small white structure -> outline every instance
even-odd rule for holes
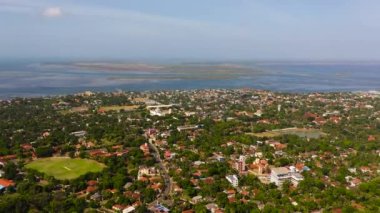
[[[140,166],[139,168],[138,175],[138,179],[139,179],[144,176],[155,176],[159,174],[157,171],[158,170],[154,167],[152,167]]]
[[[227,178],[226,179],[230,182],[233,187],[237,187],[238,185],[238,177],[235,175],[229,175],[225,177]]]
[[[83,137],[88,133],[86,131],[83,130],[79,131],[71,132],[70,135],[73,135],[77,137]]]
[[[177,129],[179,132],[184,131],[191,130],[195,130],[199,128],[199,126],[197,125],[188,125],[184,126],[178,126]]]
[[[135,211],[135,207],[134,206],[130,206],[124,209],[123,210],[122,212],[125,213],[130,213]]]

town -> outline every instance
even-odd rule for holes
[[[6,212],[175,212],[215,212],[380,212],[380,96],[379,92],[286,93],[249,89],[206,89],[162,91],[97,93],[88,91],[73,95],[38,98],[18,98],[0,101],[0,210]]]

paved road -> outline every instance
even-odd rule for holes
[[[155,152],[153,155],[158,163],[161,171],[161,173],[164,179],[164,184],[165,188],[158,198],[149,204],[150,205],[158,203],[161,203],[167,199],[171,191],[172,183],[172,182],[170,175],[169,177],[168,170],[163,163],[160,156],[160,153],[157,147],[150,141],[149,140],[149,145],[151,149]]]

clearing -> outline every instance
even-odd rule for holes
[[[34,161],[26,165],[26,168],[36,170],[49,176],[53,176],[55,178],[59,180],[69,180],[78,178],[80,176],[90,172],[98,172],[102,171],[105,167],[105,165],[96,161],[87,159],[74,158],[60,157],[53,157],[49,158],[42,158]]]

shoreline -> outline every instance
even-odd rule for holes
[[[95,95],[103,93],[106,94],[120,93],[120,92],[124,93],[133,92],[140,92],[144,93],[149,92],[154,92],[177,91],[191,91],[214,90],[245,90],[247,89],[253,91],[265,91],[279,93],[285,93],[305,95],[310,94],[320,93],[324,94],[331,93],[356,93],[360,94],[361,93],[365,94],[380,95],[380,89],[358,90],[325,90],[283,90],[269,89],[265,89],[250,87],[237,87],[235,88],[208,88],[186,89],[179,89],[175,88],[169,89],[161,89],[151,90],[147,89],[137,90],[121,90],[116,88],[108,90],[78,90],[78,92],[54,94],[35,94],[15,96],[9,95],[0,95],[0,101],[7,101],[17,99],[35,99],[44,98],[48,99],[55,98],[70,96],[79,96],[84,93],[89,92],[94,93]]]

